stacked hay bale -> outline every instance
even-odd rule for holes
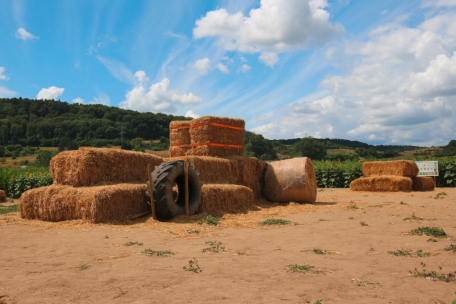
[[[172,121],[169,126],[170,134],[170,144],[169,155],[170,157],[181,156],[187,155],[191,153],[190,127],[190,121]]]
[[[34,189],[24,192],[21,198],[20,210],[22,218],[55,221],[81,219],[96,223],[128,218],[150,210],[145,194],[147,187],[144,183],[147,179],[147,168],[149,164],[154,167],[163,162],[162,158],[151,154],[113,149],[99,148],[82,148],[75,151],[62,152],[51,160],[50,168],[54,181],[53,185]]]
[[[363,165],[363,174],[365,177],[357,179],[351,182],[350,187],[351,191],[387,191],[391,192],[406,191],[432,191],[434,188],[434,184],[431,177],[418,177],[419,169],[414,161],[399,160],[397,161],[389,161],[383,162],[379,161],[371,162],[365,162]],[[432,182],[432,190],[430,186],[429,178]]]

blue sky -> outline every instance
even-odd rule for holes
[[[50,98],[87,104],[97,103],[140,111],[157,112],[194,117],[208,115],[226,116],[246,119],[246,128],[273,140],[308,136],[351,139],[376,144],[444,145],[456,137],[456,0],[389,1],[385,0],[284,0],[240,1],[174,0],[167,1],[17,0],[2,0],[0,4],[0,97]]]

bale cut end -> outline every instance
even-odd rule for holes
[[[413,191],[432,191],[435,189],[435,185],[434,181],[432,177],[418,176],[413,178],[412,179],[412,187]]]
[[[412,179],[407,177],[395,176],[374,176],[370,177],[366,177],[360,178],[353,180],[350,184],[350,191],[360,191],[383,192],[387,192],[412,191]]]
[[[214,215],[222,215],[226,213],[244,213],[253,207],[254,199],[254,195],[252,190],[247,187],[239,185],[215,184],[202,185],[202,203],[200,207],[201,212],[205,212]]]

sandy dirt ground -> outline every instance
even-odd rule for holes
[[[128,223],[90,224],[79,221],[52,223],[24,220],[16,213],[0,216],[0,303],[415,303],[451,303],[456,297],[456,283],[420,277],[413,274],[414,270],[446,274],[456,272],[456,253],[448,249],[456,236],[456,189],[441,188],[431,192],[385,193],[351,192],[347,189],[319,189],[317,203],[313,205],[269,205],[264,202],[246,214],[225,214],[217,227],[198,223],[201,216],[183,217],[167,223],[161,223],[147,217]],[[442,238],[412,234],[411,230],[426,226],[442,228],[449,236]],[[291,225],[260,226],[259,222],[270,218],[289,220]],[[146,249],[173,252],[167,257],[142,254]],[[308,271],[292,272],[289,265],[310,266]],[[413,256],[395,256],[389,252],[409,252]],[[417,253],[429,252],[427,257],[418,257]],[[193,261],[193,268],[202,272],[189,271],[190,265]]]

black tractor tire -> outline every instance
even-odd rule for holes
[[[156,166],[152,174],[154,197],[156,213],[157,218],[161,220],[169,220],[177,216],[185,214],[185,180],[184,161],[179,160],[163,163],[157,166]],[[189,215],[196,214],[201,203],[201,193],[202,193],[199,175],[194,166],[189,163],[188,168],[189,209]],[[173,186],[177,186],[178,192],[177,198],[173,192]],[[149,190],[147,190],[146,195],[150,198]]]

